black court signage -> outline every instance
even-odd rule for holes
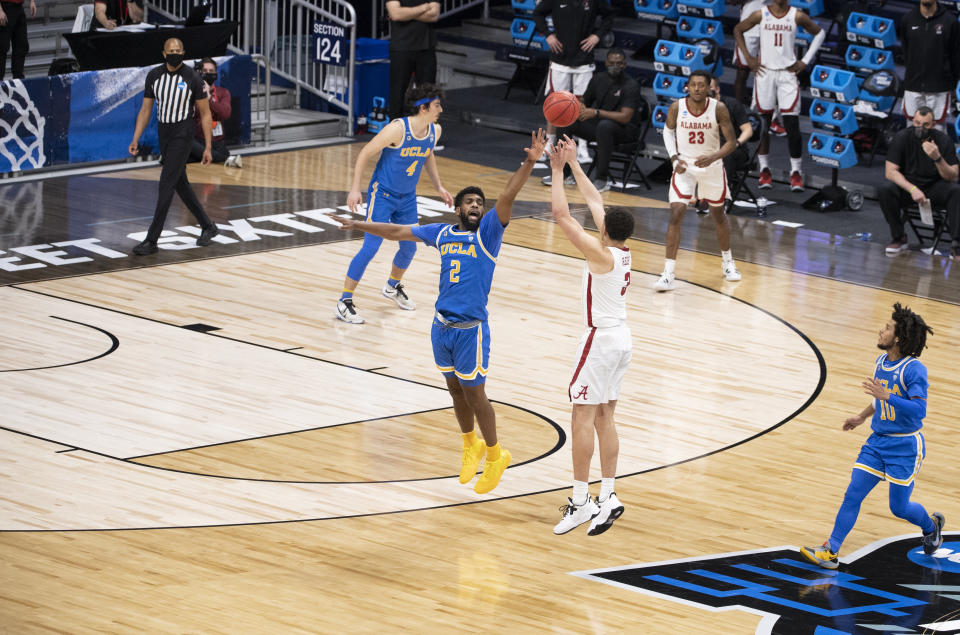
[[[860,633],[960,633],[960,534],[952,532],[933,556],[924,555],[918,536],[893,538],[875,543],[843,559],[838,570],[832,571],[807,563],[794,547],[784,547],[572,573],[578,576],[712,611],[741,610],[763,616],[756,632],[776,634],[837,635]]]
[[[341,25],[325,22],[319,20],[314,22],[311,36],[313,41],[314,62],[337,66],[347,66],[349,53],[349,39],[346,28]]]

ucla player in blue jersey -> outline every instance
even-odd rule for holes
[[[439,291],[431,333],[435,363],[445,378],[463,438],[463,449],[460,482],[466,484],[475,477],[481,459],[486,458],[483,471],[473,489],[478,493],[486,493],[495,488],[511,460],[510,452],[501,448],[497,435],[495,413],[485,393],[485,379],[489,367],[490,333],[488,323],[487,301],[504,231],[511,218],[514,199],[526,181],[546,145],[546,133],[541,130],[532,134],[531,147],[525,148],[526,158],[520,169],[513,174],[492,210],[484,213],[485,197],[481,189],[474,186],[466,187],[457,194],[453,205],[460,219],[459,224],[398,225],[349,220],[341,221],[344,229],[356,229],[390,240],[419,240],[439,250],[441,258]],[[475,423],[481,429],[482,440],[476,436]]]
[[[407,91],[406,104],[410,116],[393,120],[361,149],[356,161],[351,189],[347,198],[347,205],[355,214],[362,201],[360,190],[361,175],[369,159],[381,153],[369,184],[367,196],[367,220],[405,225],[418,223],[416,189],[422,169],[426,168],[427,175],[445,203],[453,206],[453,198],[441,184],[434,153],[442,128],[436,123],[441,111],[442,90],[430,84],[422,84]],[[354,292],[367,266],[383,242],[380,237],[368,234],[348,268],[341,296],[337,303],[336,318],[357,325],[364,322],[353,301]],[[384,296],[394,300],[403,310],[415,310],[415,304],[407,295],[401,280],[416,251],[416,242],[412,240],[401,241],[393,262],[392,271],[382,290]]]
[[[926,336],[934,332],[919,315],[896,303],[891,318],[879,332],[878,348],[885,352],[877,359],[873,378],[863,383],[864,392],[874,398],[874,402],[858,415],[845,420],[843,430],[853,430],[872,415],[872,433],[861,449],[831,535],[822,546],[801,548],[801,554],[811,562],[828,569],[837,569],[839,549],[856,522],[861,503],[877,483],[883,480],[889,481],[889,504],[893,514],[920,527],[923,533],[922,543],[925,554],[934,554],[941,544],[945,517],[937,511],[931,517],[920,504],[909,500],[925,453],[925,442],[921,430],[926,412],[928,381],[926,368],[918,359],[926,345]]]

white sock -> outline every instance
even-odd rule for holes
[[[790,158],[791,168],[791,172],[798,172],[802,173],[802,158]]]
[[[615,478],[601,478],[601,488],[599,498],[602,501],[606,500],[609,495],[614,492],[614,486]]]
[[[769,169],[769,155],[764,155],[758,154],[757,157],[759,164],[761,170],[765,169]]]
[[[589,486],[587,482],[573,480],[573,493],[572,500],[575,505],[579,506],[585,504],[589,497]]]
[[[664,272],[671,275],[675,273],[675,266],[676,262],[675,259],[665,259],[665,263]]]
[[[728,262],[733,261],[732,254],[730,250],[725,250],[727,251],[722,251],[722,256],[723,262]]]

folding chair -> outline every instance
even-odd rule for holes
[[[651,186],[638,162],[641,153],[645,148],[645,138],[651,124],[651,112],[649,104],[645,98],[641,97],[641,102],[637,110],[634,114],[633,121],[637,123],[640,129],[637,139],[634,141],[615,145],[610,159],[610,177],[620,179],[620,192],[626,192],[627,184],[634,171],[647,190],[652,190]],[[595,170],[597,153],[596,142],[591,142],[587,145],[593,159],[593,161],[586,173],[588,178]],[[638,80],[642,85],[644,81]]]
[[[943,240],[949,247],[949,233],[947,229],[947,214],[945,209],[932,209],[933,225],[923,223],[917,204],[912,204],[905,208],[907,215],[907,221],[919,241],[921,250],[926,253],[933,254],[937,253],[937,246]],[[927,248],[923,246],[926,239],[932,241],[932,245]]]
[[[753,129],[753,134],[747,143],[754,145],[749,152],[749,161],[735,173],[727,176],[730,186],[730,196],[726,204],[726,210],[728,214],[736,201],[741,200],[751,202],[756,209],[758,216],[766,216],[766,199],[757,196],[750,187],[746,180],[750,177],[750,172],[758,167],[757,157],[760,146],[759,142],[763,135],[767,124],[764,118],[750,111],[748,118]]]

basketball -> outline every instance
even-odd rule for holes
[[[544,101],[543,108],[543,112],[546,119],[549,123],[557,127],[566,127],[571,125],[577,120],[580,110],[580,104],[576,97],[571,93],[566,91],[554,91],[548,95]]]

